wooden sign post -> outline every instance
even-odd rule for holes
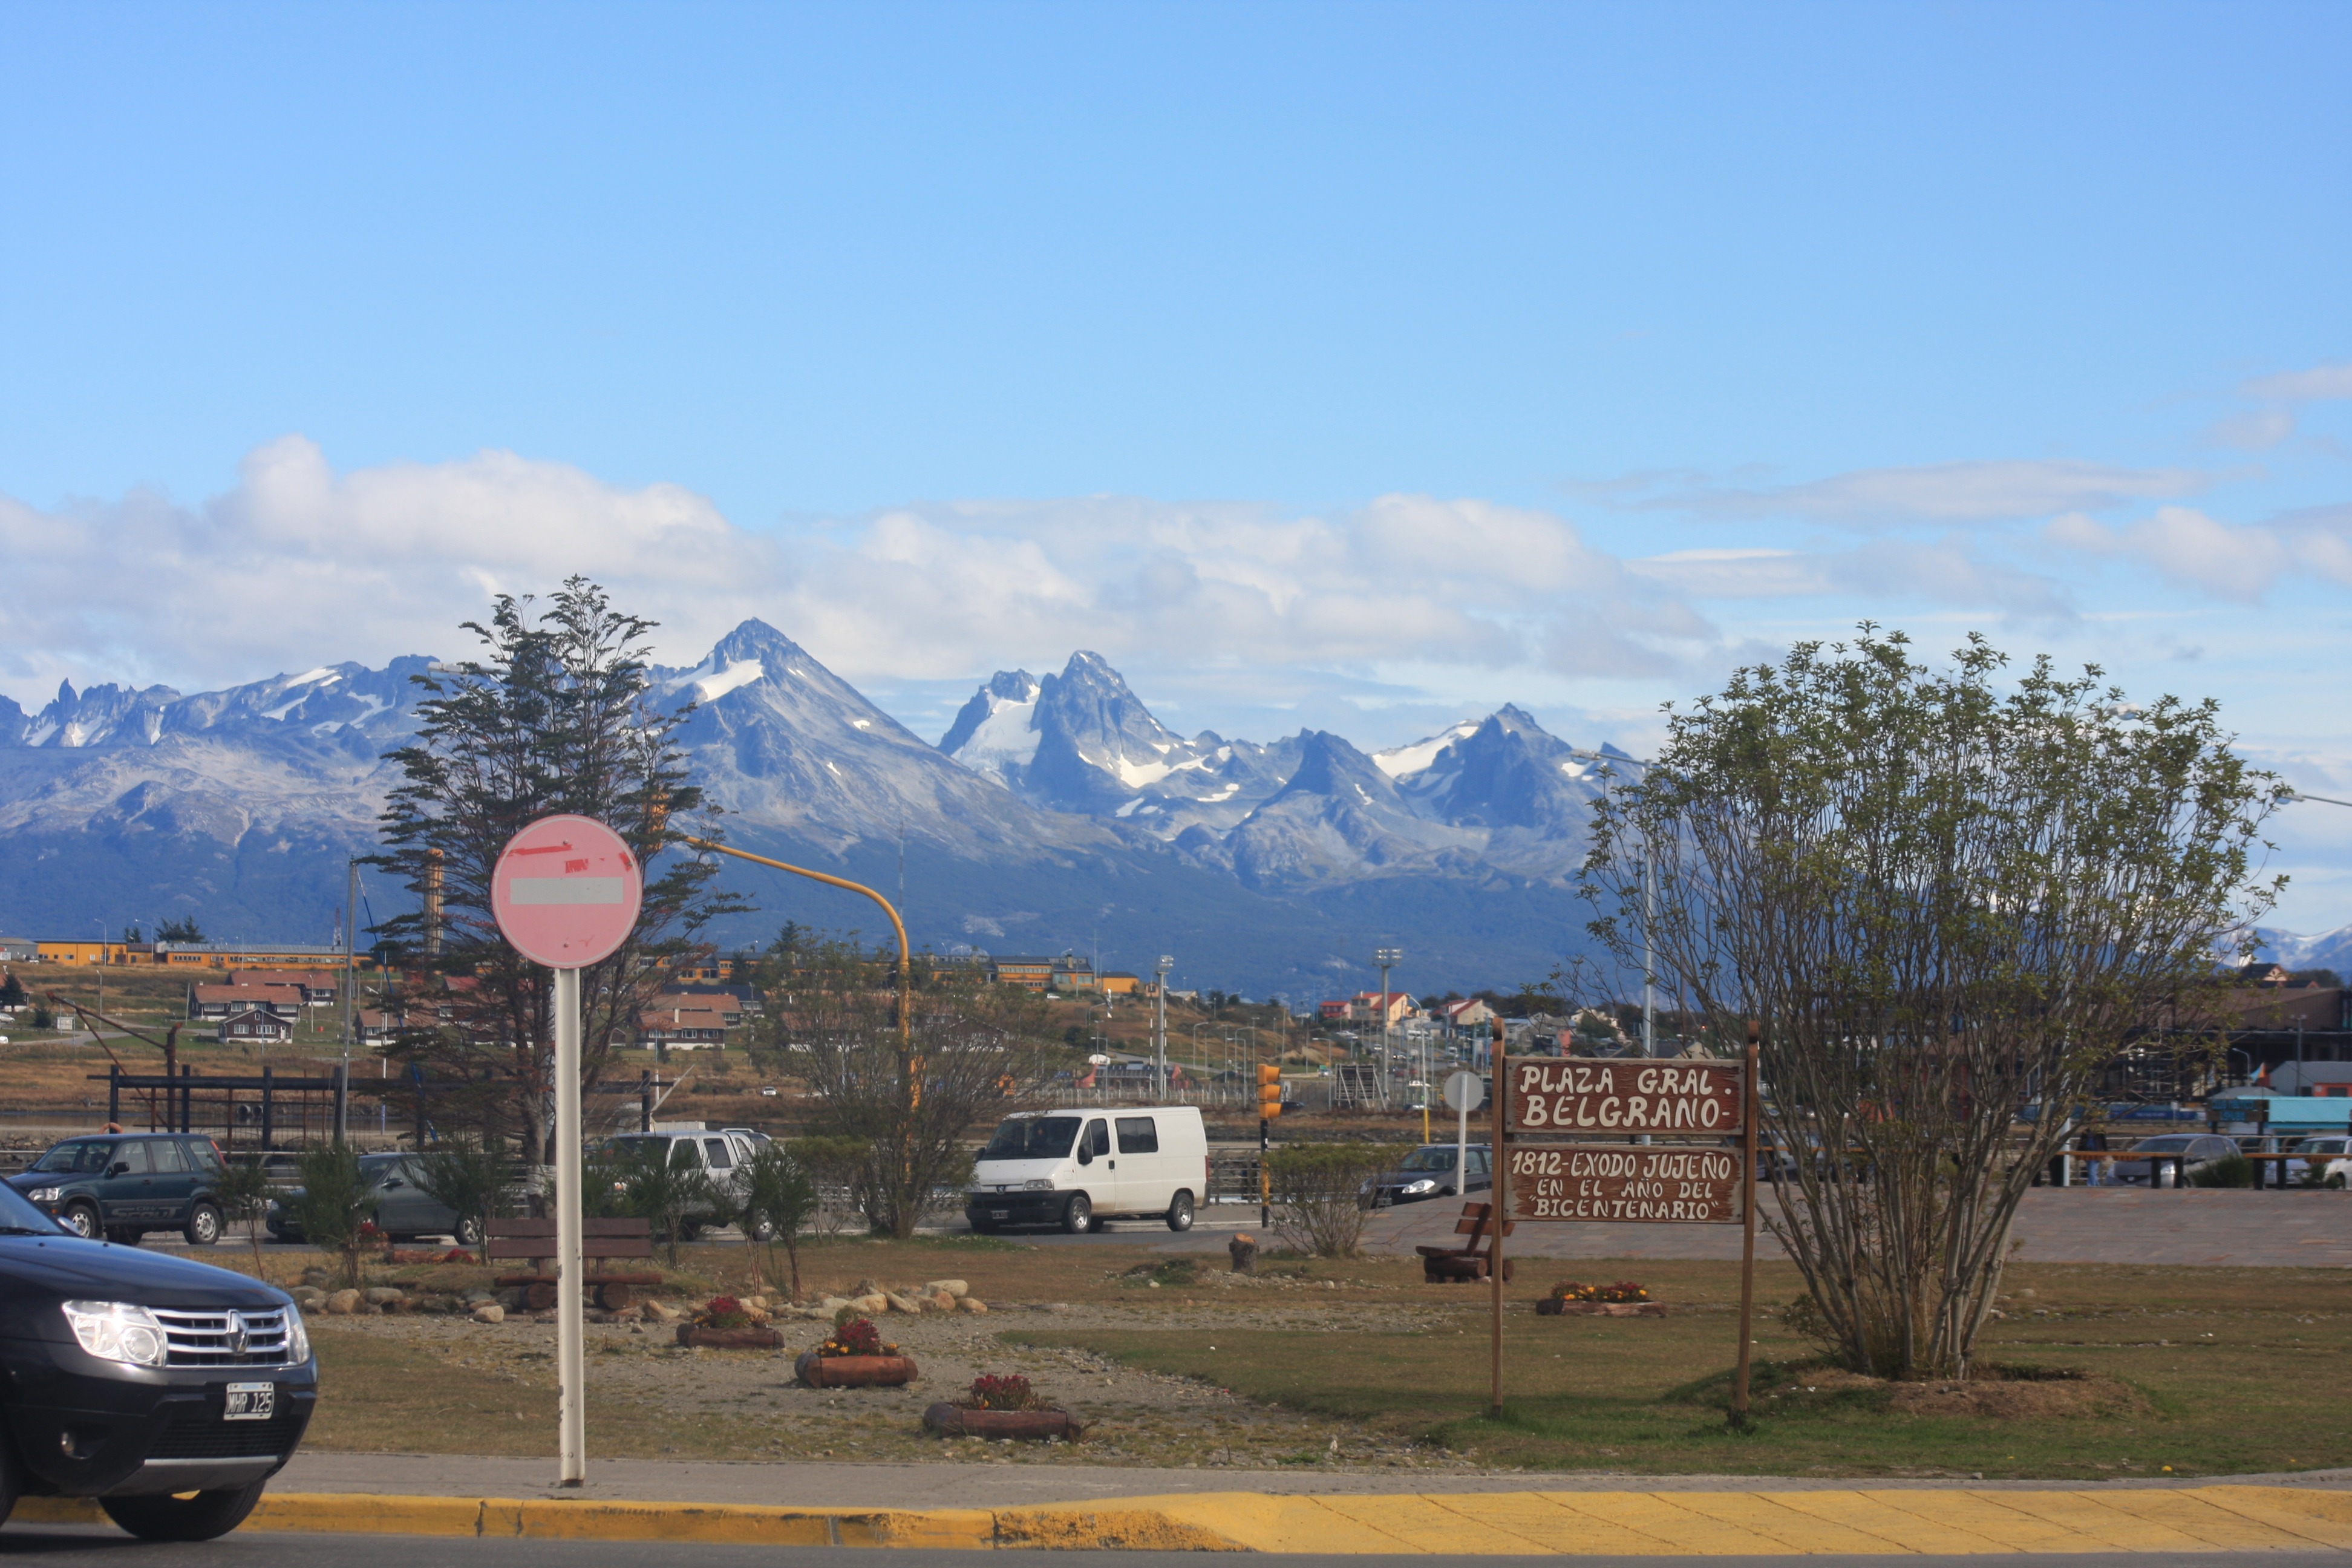
[[[1539,1222],[1738,1224],[1743,1227],[1739,1334],[1730,1411],[1733,1426],[1748,1425],[1754,1285],[1759,1024],[1750,1020],[1743,1061],[1505,1057],[1501,1022],[1496,1020],[1494,1113],[1496,1247],[1507,1219]],[[1490,1268],[1493,1301],[1492,1414],[1500,1416],[1502,1398],[1502,1268],[1498,1250]]]

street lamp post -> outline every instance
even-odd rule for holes
[[[1403,957],[1401,948],[1382,948],[1376,951],[1373,961],[1381,973],[1381,986],[1378,1004],[1381,1009],[1383,1074],[1388,1071],[1388,1064],[1392,1056],[1392,1038],[1391,1027],[1390,972]],[[1425,1063],[1418,1075],[1422,1081],[1422,1105],[1424,1120],[1424,1142],[1428,1142],[1428,1122],[1429,1115]]]
[[[1156,966],[1154,1044],[1155,1099],[1163,1101],[1168,1098],[1169,1089],[1166,1037],[1166,1005],[1168,978],[1172,970],[1172,956],[1160,955]]]
[[[1654,1028],[1654,953],[1652,930],[1654,902],[1654,855],[1645,832],[1642,871],[1643,962],[1642,1056],[1648,1058],[1656,1056]],[[1627,763],[1638,767],[1652,766],[1651,761],[1569,747],[1570,754],[1604,765]]]

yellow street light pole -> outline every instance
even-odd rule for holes
[[[910,1109],[920,1107],[920,1062],[915,1059],[911,1047],[911,1016],[908,1003],[911,963],[908,939],[899,913],[886,897],[869,887],[818,871],[804,868],[682,833],[677,837],[699,849],[727,855],[864,895],[877,903],[887,915],[895,931],[898,948],[898,1008],[902,1062]]]

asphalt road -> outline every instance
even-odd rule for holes
[[[420,1562],[469,1568],[622,1568],[684,1561],[711,1568],[791,1563],[796,1568],[973,1568],[974,1554],[964,1551],[700,1545],[663,1542],[541,1542],[491,1539],[242,1531],[199,1546],[145,1543],[110,1530],[0,1528],[0,1561],[79,1564],[80,1568],[314,1568],[322,1561],[342,1568],[416,1568]],[[2345,1553],[2317,1550],[2192,1555],[2140,1553],[2001,1554],[2007,1568],[2342,1568]],[[1005,1568],[1200,1568],[1198,1553],[1125,1552],[1003,1551],[984,1559]],[[1788,1564],[1790,1556],[1694,1556],[1575,1557],[1578,1568],[1750,1568]],[[1286,1568],[1426,1568],[1427,1555],[1284,1554]],[[1952,1568],[1985,1563],[1986,1557],[1873,1554],[1837,1557],[1839,1568]]]

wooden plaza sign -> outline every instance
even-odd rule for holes
[[[1736,1426],[1747,1426],[1752,1326],[1759,1027],[1751,1022],[1743,1059],[1738,1061],[1630,1058],[1511,1058],[1503,1053],[1503,1024],[1496,1020],[1496,1092],[1493,1111],[1496,1159],[1495,1204],[1508,1219],[1537,1222],[1736,1224],[1743,1226],[1741,1300],[1731,1415]],[[1496,1225],[1488,1269],[1494,1307],[1492,1412],[1502,1415],[1503,1237],[1507,1227]]]
[[[1506,1058],[1511,1110],[1507,1130],[1512,1138],[1625,1134],[1688,1137],[1723,1136],[1739,1132],[1744,1125],[1744,1071],[1742,1063],[1632,1058]]]
[[[1520,1144],[1509,1152],[1510,1216],[1523,1220],[1696,1223],[1739,1223],[1744,1194],[1739,1149],[1663,1146]]]

